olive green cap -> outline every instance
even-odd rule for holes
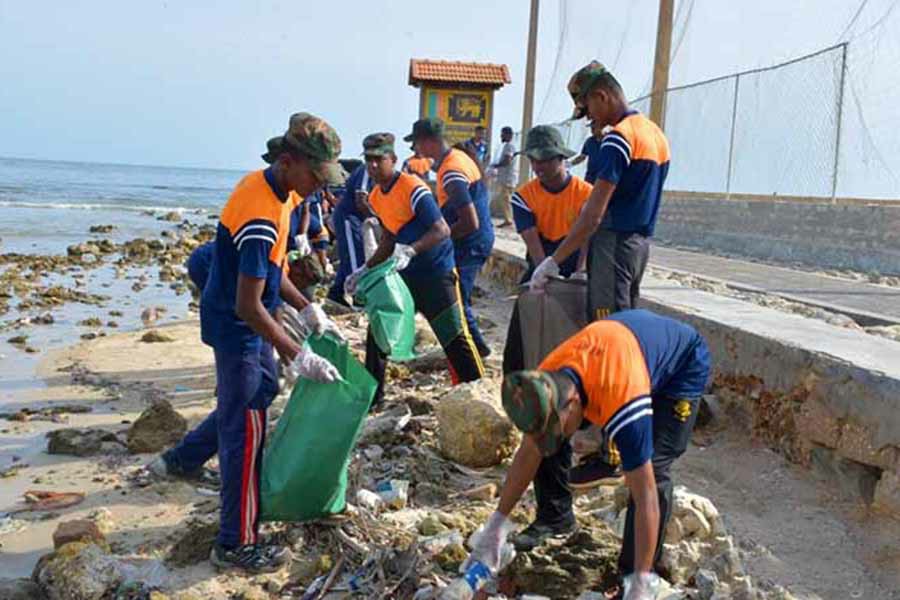
[[[283,150],[284,142],[284,136],[277,136],[269,139],[267,142],[267,152],[261,155],[261,157],[267,164],[273,164],[277,159]]]
[[[573,118],[578,119],[586,116],[586,107],[585,100],[589,92],[593,90],[596,85],[604,81],[609,81],[618,85],[618,82],[613,75],[603,64],[598,61],[594,60],[574,73],[568,82],[567,89],[575,104]]]
[[[438,118],[425,118],[416,121],[413,125],[412,132],[403,138],[405,142],[412,142],[417,139],[423,137],[443,137],[444,133],[444,122]]]
[[[394,148],[395,136],[389,132],[372,133],[363,139],[363,154],[366,156],[384,156],[394,153]]]
[[[300,112],[291,116],[289,120],[289,127],[283,137],[283,147],[303,155],[312,163],[314,169],[327,185],[342,185],[346,178],[346,173],[337,160],[341,152],[341,141],[335,130],[324,120],[311,114]]]
[[[559,387],[552,373],[539,370],[515,371],[506,375],[502,383],[501,394],[503,407],[513,424],[524,433],[534,435],[542,454],[546,456],[554,454],[560,447],[564,438],[558,414]]]
[[[538,125],[529,130],[526,136],[523,153],[530,158],[537,160],[548,160],[559,157],[566,158],[570,158],[578,153],[565,146],[561,135],[557,129],[551,126],[545,125]]]

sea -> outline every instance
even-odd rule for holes
[[[222,207],[230,192],[245,172],[232,170],[51,161],[0,157],[0,252],[39,253],[62,252],[69,245],[86,240],[89,227],[95,224],[116,224],[114,238],[129,239],[159,233],[151,214],[178,211],[188,215],[213,214]]]
[[[0,157],[0,254],[65,254],[68,246],[102,237],[121,242],[136,238],[159,238],[164,230],[177,228],[178,224],[159,219],[168,212],[177,211],[185,221],[211,224],[237,182],[245,175],[245,171],[37,160]],[[41,325],[28,322],[37,314],[49,311],[18,312],[14,307],[0,317],[0,411],[21,405],[29,390],[41,388],[44,384],[37,375],[39,363],[53,350],[78,342],[81,336],[92,331],[109,334],[142,328],[140,316],[145,307],[165,308],[164,322],[196,318],[189,308],[190,294],[179,295],[158,279],[158,265],[130,268],[126,277],[117,277],[112,263],[80,273],[52,273],[42,283],[48,285],[80,286],[89,293],[106,295],[110,299],[101,306],[69,303],[51,310],[54,320],[53,325]],[[89,317],[116,321],[118,327],[89,328],[80,324]],[[29,345],[39,351],[32,354],[23,352],[22,347],[8,343],[8,338],[27,334]],[[91,225],[115,225],[112,234],[89,234]],[[131,287],[142,276],[148,283],[137,293]],[[121,311],[123,316],[109,316],[110,311]]]

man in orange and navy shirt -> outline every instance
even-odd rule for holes
[[[480,379],[484,374],[484,367],[466,320],[458,276],[454,267],[453,245],[450,240],[450,229],[443,217],[428,186],[416,176],[395,171],[397,158],[394,149],[394,136],[389,133],[374,133],[363,140],[365,159],[369,177],[376,183],[369,195],[368,202],[384,229],[378,248],[365,265],[347,279],[346,291],[352,297],[360,278],[366,271],[390,258],[395,258],[396,267],[411,293],[417,310],[426,318],[447,356],[453,384]],[[367,342],[366,366],[380,384],[374,401],[379,402],[383,399],[383,384],[386,365],[385,353],[378,348],[370,331]]]
[[[579,177],[571,175],[566,168],[565,160],[576,153],[566,147],[559,132],[551,126],[540,125],[533,128],[526,134],[524,152],[528,157],[536,177],[520,187],[512,196],[511,202],[516,228],[526,245],[528,269],[522,281],[528,281],[535,266],[552,254],[569,232],[591,192],[592,186]],[[510,321],[504,350],[503,373],[524,369],[523,339],[517,303]],[[569,257],[560,267],[560,276],[569,277],[585,270],[586,252],[582,251]]]
[[[445,219],[451,230],[455,262],[459,276],[468,327],[482,356],[490,355],[490,349],[484,339],[471,308],[471,297],[477,276],[492,251],[494,240],[493,224],[490,217],[488,192],[480,166],[465,151],[449,147],[444,136],[444,123],[440,118],[426,118],[414,122],[412,132],[403,139],[408,142],[413,142],[415,151],[434,160],[433,168],[437,173],[437,202]]]
[[[686,450],[696,418],[699,402],[710,377],[710,358],[705,341],[695,329],[686,324],[645,310],[627,310],[594,322],[562,343],[542,361],[537,370],[507,373],[502,386],[503,407],[514,424],[525,434],[514,458],[502,490],[499,503],[472,555],[494,567],[511,528],[508,516],[533,480],[537,504],[536,521],[512,540],[519,550],[527,550],[549,538],[570,533],[576,525],[566,474],[572,453],[569,440],[584,423],[600,426],[618,446],[630,494],[619,564],[625,579],[625,599],[651,599],[655,578],[652,572],[661,554],[663,539],[672,506],[671,464]]]
[[[279,296],[298,310],[301,325],[306,335],[337,329],[318,305],[308,302],[287,278],[284,267],[291,207],[288,200],[290,191],[305,197],[327,183],[337,184],[344,178],[337,160],[341,142],[332,128],[322,120],[307,113],[294,114],[278,148],[270,148],[271,167],[245,176],[235,187],[221,214],[209,268],[202,294],[200,315],[202,340],[214,349],[217,389],[215,410],[177,445],[147,465],[150,472],[159,477],[196,478],[207,461],[218,453],[221,478],[220,529],[210,557],[216,567],[241,569],[249,573],[272,572],[290,560],[288,550],[259,543],[260,473],[267,421],[266,410],[278,391],[278,378],[273,346],[284,360],[293,364],[301,376],[320,381],[334,381],[339,374],[333,365],[292,339],[273,316]]]
[[[637,307],[640,284],[649,254],[649,238],[653,235],[665,179],[669,169],[670,153],[668,141],[658,126],[647,118],[629,107],[621,87],[615,77],[598,62],[594,61],[577,72],[569,82],[569,91],[576,105],[576,117],[589,116],[595,128],[613,128],[602,137],[598,153],[597,176],[592,194],[571,232],[555,252],[538,266],[532,278],[532,287],[541,289],[548,277],[557,273],[561,264],[590,239],[588,273],[588,320],[600,318],[618,310]]]

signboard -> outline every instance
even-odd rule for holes
[[[442,119],[445,124],[445,135],[451,143],[462,142],[472,137],[476,126],[490,128],[493,90],[453,89],[425,87],[422,92],[422,117],[436,117]]]

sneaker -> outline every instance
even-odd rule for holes
[[[476,348],[482,358],[486,358],[490,356],[492,352],[491,348],[485,344],[480,344],[476,343]]]
[[[615,480],[622,477],[621,465],[613,465],[604,460],[599,454],[592,454],[583,458],[579,464],[569,470],[569,486],[574,489],[588,489],[599,486],[605,480]]]
[[[271,546],[264,546],[253,544],[242,545],[231,549],[226,548],[216,543],[211,550],[210,557],[211,563],[220,570],[231,569],[238,569],[250,574],[269,573],[276,572],[290,560],[290,551],[286,548]]]
[[[538,521],[535,521],[525,529],[513,536],[512,542],[516,550],[522,552],[527,552],[542,544],[549,539],[561,539],[567,537],[577,531],[578,527],[576,522],[569,523],[558,526],[553,526],[547,525]]]

